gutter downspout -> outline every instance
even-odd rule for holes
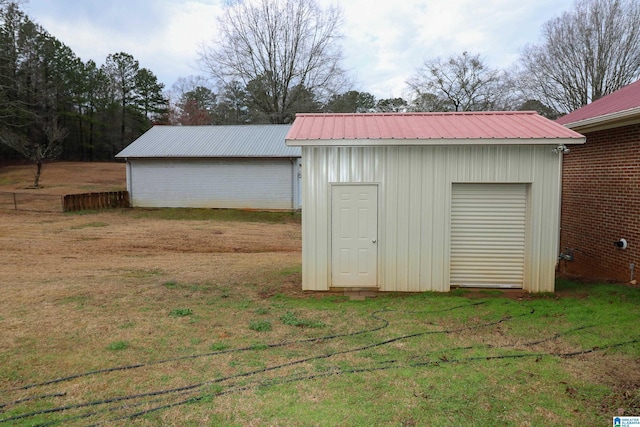
[[[291,207],[292,211],[296,210],[295,204],[296,196],[295,192],[296,184],[296,173],[295,168],[296,162],[294,158],[290,158],[291,168]]]
[[[135,206],[134,205],[133,200],[134,200],[133,196],[132,185],[133,182],[132,177],[132,168],[131,163],[128,158],[125,158],[126,166],[126,172],[127,190],[129,194],[129,202],[131,207]]]
[[[562,195],[563,173],[563,158],[564,154],[561,150],[559,153],[559,169],[558,192],[558,222],[558,234],[556,246],[556,270],[558,267],[559,263],[561,235],[562,229],[562,225],[561,221],[562,217]]]

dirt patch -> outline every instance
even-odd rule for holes
[[[114,274],[124,275],[128,272],[157,271],[157,275],[175,280],[201,282],[212,280],[223,283],[240,281],[245,277],[253,276],[270,267],[286,269],[299,264],[301,241],[299,224],[271,224],[249,223],[243,224],[208,221],[178,221],[139,219],[124,211],[110,211],[78,216],[61,214],[0,211],[0,276],[16,292],[25,292],[29,285],[36,285],[45,281],[64,280],[67,286],[86,286],[89,276],[95,281],[107,280]]]

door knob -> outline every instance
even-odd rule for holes
[[[378,241],[375,239],[373,239],[372,242],[374,244]]]

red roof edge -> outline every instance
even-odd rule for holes
[[[612,114],[628,111],[640,108],[640,79],[616,91],[578,109],[557,119],[556,122],[560,124],[565,125],[606,116]]]

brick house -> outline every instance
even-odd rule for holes
[[[557,122],[586,136],[586,144],[572,147],[570,152],[563,158],[563,165],[559,272],[585,278],[626,282],[636,279],[640,272],[633,272],[640,261],[640,80],[558,119]]]

